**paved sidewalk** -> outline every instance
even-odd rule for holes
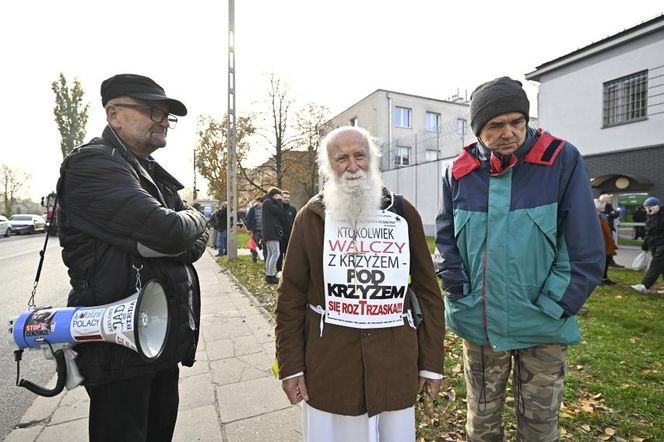
[[[617,251],[617,255],[614,256],[614,261],[619,264],[624,266],[629,269],[631,268],[631,265],[636,256],[641,252],[641,248],[637,247],[621,246]]]
[[[273,378],[270,370],[274,360],[274,323],[269,314],[259,307],[257,302],[220,269],[212,256],[215,250],[209,250],[196,264],[201,283],[202,299],[201,334],[196,363],[193,368],[180,367],[180,407],[173,441],[222,441],[227,442],[302,441],[300,406],[291,406],[281,389],[281,383]],[[87,441],[87,425],[88,399],[84,388],[79,387],[52,398],[37,397],[19,423],[19,427],[6,438],[6,442]]]

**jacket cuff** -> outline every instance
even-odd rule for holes
[[[436,380],[443,379],[443,375],[439,373],[434,372],[425,370],[419,370],[418,374],[420,378],[421,377],[428,379]]]

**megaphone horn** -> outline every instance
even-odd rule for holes
[[[139,291],[128,297],[116,302],[92,307],[45,308],[24,312],[14,320],[12,333],[15,342],[19,349],[30,347],[35,348],[57,343],[74,344],[86,342],[109,342],[124,346],[138,352],[144,360],[151,361],[159,357],[164,349],[168,332],[168,305],[163,287],[157,280],[151,280]]]

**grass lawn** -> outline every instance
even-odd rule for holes
[[[640,240],[635,240],[635,239],[618,236],[618,246],[630,246],[639,247],[643,244],[643,240],[639,239]]]
[[[561,439],[569,441],[664,441],[664,296],[644,295],[633,292],[628,286],[640,281],[642,274],[631,270],[611,270],[608,277],[619,283],[614,286],[601,286],[596,289],[587,303],[588,312],[579,318],[583,339],[582,343],[568,348],[568,372],[563,406],[561,410]],[[418,441],[464,441],[465,409],[465,389],[460,339],[448,332],[445,341],[445,380],[440,394],[434,401],[429,396],[420,398],[417,407]],[[249,256],[239,256],[236,261],[230,262],[224,257],[219,259],[220,265],[230,271],[259,301],[270,312],[274,313],[276,288],[264,283],[263,261],[253,265]],[[508,441],[515,440],[515,421],[511,389],[508,393],[505,416]]]

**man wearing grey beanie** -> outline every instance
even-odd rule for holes
[[[507,383],[511,370],[517,423],[517,439],[524,441],[554,441],[560,438],[559,415],[566,364],[566,346],[580,342],[577,313],[602,277],[605,257],[603,239],[595,211],[589,176],[583,158],[572,144],[539,129],[528,128],[529,102],[520,82],[505,76],[479,85],[471,96],[470,116],[472,128],[479,141],[465,147],[444,176],[441,209],[436,220],[436,246],[443,258],[436,269],[445,290],[445,317],[447,326],[462,339],[467,393],[467,441],[504,440],[503,410]]]

